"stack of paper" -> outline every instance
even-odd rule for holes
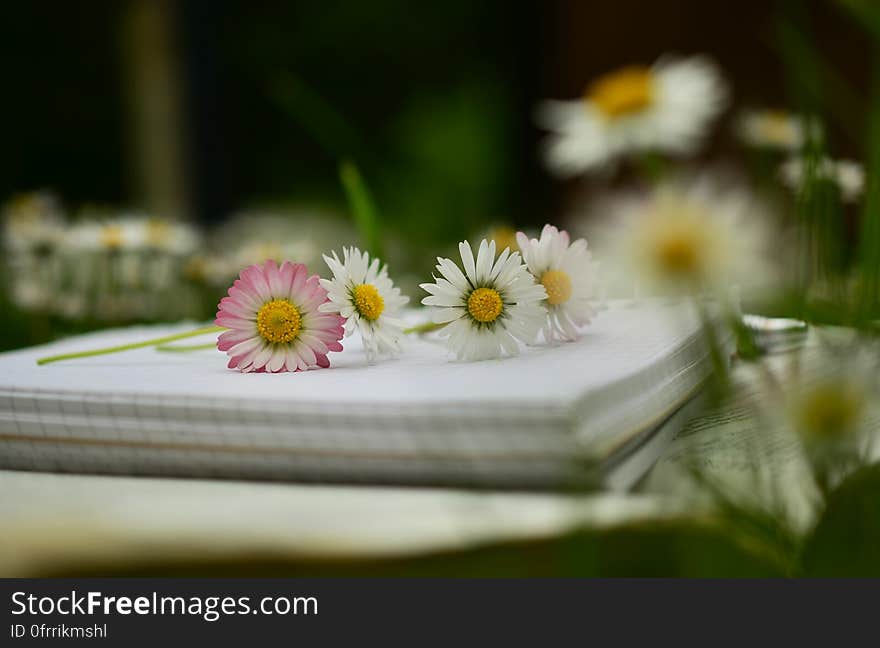
[[[409,340],[400,358],[368,366],[358,340],[346,339],[344,352],[332,355],[330,369],[280,375],[240,374],[225,368],[225,356],[214,350],[172,353],[146,349],[38,366],[35,360],[46,355],[126,343],[186,330],[187,326],[130,328],[70,339],[50,345],[0,355],[0,467],[58,471],[322,481],[489,485],[515,487],[563,486],[590,475],[624,488],[648,469],[671,432],[661,426],[694,395],[711,369],[699,323],[686,306],[649,301],[638,306],[612,303],[576,343],[526,348],[520,357],[473,363],[455,362],[439,341],[427,338]]]

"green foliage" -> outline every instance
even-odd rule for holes
[[[343,161],[340,165],[339,172],[340,180],[345,192],[349,207],[355,223],[359,231],[363,245],[373,257],[384,258],[382,246],[380,221],[376,207],[365,182],[356,165],[350,161]]]
[[[581,530],[548,540],[504,542],[464,550],[382,560],[297,560],[274,555],[236,555],[224,560],[201,562],[190,560],[172,563],[97,565],[76,565],[52,572],[52,576],[83,576],[95,574],[121,576],[246,576],[301,577],[553,577],[767,577],[784,575],[779,567],[760,555],[736,543],[723,528],[695,521],[681,520],[662,523],[633,524],[605,531]]]
[[[510,174],[509,140],[507,130],[509,107],[502,89],[484,81],[465,84],[450,92],[413,99],[403,110],[394,128],[393,138],[397,160],[383,180],[383,201],[396,224],[408,239],[436,251],[438,245],[457,240],[496,221],[508,222],[510,217],[498,211],[511,209],[506,203],[510,196],[505,183]]]
[[[880,577],[880,464],[858,470],[830,494],[825,511],[805,545],[803,560],[804,573],[809,576],[860,577]]]

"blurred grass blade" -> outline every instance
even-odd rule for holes
[[[859,255],[861,278],[860,310],[863,317],[869,321],[877,315],[877,307],[880,300],[880,186],[877,175],[880,170],[880,38],[873,45],[872,78],[872,100],[869,115],[868,131],[869,149],[867,184],[863,210],[861,216],[860,246]]]
[[[339,171],[340,179],[353,217],[360,234],[362,242],[365,247],[373,257],[384,258],[381,242],[381,228],[377,210],[364,180],[356,165],[352,161],[345,160],[340,164]]]
[[[859,23],[876,39],[880,39],[880,6],[877,5],[876,0],[837,0],[836,5],[850,15],[855,21]]]
[[[809,17],[805,6],[799,0],[780,3],[774,30],[769,43],[781,56],[789,85],[788,91],[797,110],[801,113],[833,118],[843,134],[852,142],[859,146],[862,140],[859,117],[862,113],[862,100],[856,87],[825,57],[817,46],[809,28]]]

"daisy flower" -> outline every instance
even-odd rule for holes
[[[346,337],[359,330],[369,362],[373,362],[377,356],[384,354],[393,355],[400,351],[399,342],[405,323],[398,316],[400,309],[409,301],[392,282],[387,273],[387,266],[380,266],[380,260],[375,258],[371,262],[369,254],[354,247],[344,249],[341,261],[334,250],[332,258],[324,254],[324,260],[333,274],[333,279],[320,279],[320,285],[327,290],[329,301],[318,308],[323,313],[336,313],[345,318],[344,330]]]
[[[213,285],[226,286],[237,276],[240,269],[253,264],[261,264],[270,259],[297,259],[311,269],[322,265],[322,251],[357,242],[358,235],[349,221],[334,212],[315,209],[307,206],[295,206],[275,209],[249,209],[239,212],[214,231],[211,237],[210,248],[216,252],[211,255],[211,262],[207,265],[205,279]]]
[[[518,251],[517,230],[508,225],[501,224],[495,225],[486,230],[484,237],[489,241],[494,241],[496,245],[496,250],[502,250],[509,247],[511,251]]]
[[[626,282],[633,281],[638,286],[653,286],[662,292],[685,293],[700,293],[737,285],[745,290],[758,288],[773,278],[776,271],[767,247],[771,241],[780,242],[780,237],[768,231],[771,218],[768,209],[749,192],[738,186],[725,186],[709,175],[693,179],[665,183],[644,194],[619,198],[617,202],[606,202],[606,217],[611,220],[603,237],[602,253]]]
[[[583,98],[567,101],[548,101],[539,106],[538,123],[552,133],[546,143],[546,161],[551,170],[563,177],[573,176],[609,165],[625,154],[653,151],[681,155],[695,152],[703,140],[710,123],[725,107],[727,95],[726,87],[716,66],[702,56],[682,59],[663,57],[650,67],[638,66],[626,67],[602,76],[589,85]]]
[[[228,366],[244,372],[271,372],[296,371],[329,366],[328,352],[342,350],[343,319],[337,315],[320,312],[319,307],[327,302],[327,291],[321,286],[317,275],[309,276],[305,265],[286,261],[279,266],[275,261],[268,260],[262,265],[253,265],[243,270],[219,305],[215,324],[229,329],[218,337],[218,348],[231,357]]]
[[[587,248],[587,241],[582,238],[571,243],[568,233],[548,224],[543,229],[539,239],[530,239],[522,232],[517,233],[518,244],[528,269],[538,282],[543,285],[547,293],[545,304],[547,316],[543,331],[545,339],[550,342],[558,338],[571,341],[578,338],[577,327],[586,325],[597,312],[594,302],[597,298],[596,265],[593,261],[591,252]]]
[[[43,255],[54,250],[64,235],[66,226],[64,215],[54,195],[45,190],[16,196],[5,205],[3,211],[3,235],[5,246],[14,252],[37,253]]]
[[[799,115],[780,110],[750,110],[742,113],[737,123],[737,132],[742,142],[751,147],[795,152],[803,148],[806,143],[808,134],[816,138],[820,133],[820,127],[817,121],[807,119]]]
[[[460,360],[480,360],[518,354],[520,342],[529,343],[533,341],[544,322],[546,315],[541,303],[548,296],[544,286],[536,283],[518,253],[505,248],[496,260],[496,244],[483,239],[480,244],[476,260],[469,242],[465,241],[458,244],[464,272],[451,259],[438,257],[437,269],[442,277],[434,277],[435,283],[420,284],[429,295],[422,300],[422,304],[434,307],[432,320],[437,324],[447,324],[439,331]]]
[[[144,225],[144,219],[130,216],[124,216],[119,218],[107,219],[88,218],[78,222],[72,227],[69,235],[65,241],[65,245],[71,252],[104,252],[137,251],[143,249],[147,242],[146,229]]]
[[[786,161],[780,169],[780,176],[784,184],[795,192],[801,191],[809,174],[815,179],[830,182],[838,188],[842,201],[851,203],[857,201],[864,192],[865,182],[865,174],[862,165],[852,160],[836,160],[825,157],[811,163],[804,158],[798,157]]]
[[[152,217],[143,219],[142,224],[144,231],[143,236],[147,247],[152,250],[173,255],[185,256],[196,251],[199,245],[199,234],[197,230],[187,223]]]
[[[880,384],[878,380],[880,364],[880,348],[875,341],[858,336],[854,330],[830,329],[826,330],[813,330],[809,341],[795,354],[786,354],[773,369],[777,376],[776,388],[766,389],[757,404],[762,417],[798,435],[818,483],[825,489],[856,467],[877,460],[877,450],[873,442],[880,419]]]

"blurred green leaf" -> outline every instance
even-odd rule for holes
[[[806,575],[817,577],[880,577],[880,464],[858,470],[829,495],[826,510],[806,543],[803,560]]]
[[[344,161],[340,164],[339,171],[340,180],[344,189],[353,218],[358,229],[364,246],[374,258],[384,258],[381,241],[381,228],[377,210],[366,184],[356,165],[350,161]]]
[[[877,176],[880,171],[880,30],[873,45],[872,78],[872,100],[868,120],[869,155],[867,174],[867,186],[861,218],[859,259],[861,280],[860,313],[863,319],[869,322],[875,318],[880,304],[880,180]]]
[[[553,539],[499,543],[463,550],[380,560],[307,560],[260,554],[233,555],[226,560],[197,561],[191,558],[175,562],[145,563],[129,562],[113,565],[74,565],[51,572],[53,576],[115,575],[120,576],[264,576],[313,577],[317,576],[356,577],[553,577],[577,576],[622,577],[762,577],[781,576],[785,573],[771,562],[738,544],[719,526],[686,520],[627,525],[605,531],[581,530]]]
[[[505,89],[486,81],[471,81],[451,89],[414,97],[405,105],[393,127],[392,139],[396,145],[398,163],[384,177],[382,196],[389,201],[387,210],[410,241],[418,240],[436,252],[437,246],[461,240],[494,222],[510,222],[510,191],[508,183],[512,173],[511,139],[509,135],[510,105]]]
[[[809,28],[809,14],[807,5],[799,0],[784,0],[780,4],[771,45],[779,51],[785,68],[790,93],[797,110],[803,113],[829,117],[833,117],[845,135],[857,145],[862,142],[863,136],[861,126],[862,102],[858,91],[848,78],[832,65],[816,45]]]
[[[860,24],[877,38],[880,39],[880,7],[875,0],[833,0],[834,4],[841,8]]]

